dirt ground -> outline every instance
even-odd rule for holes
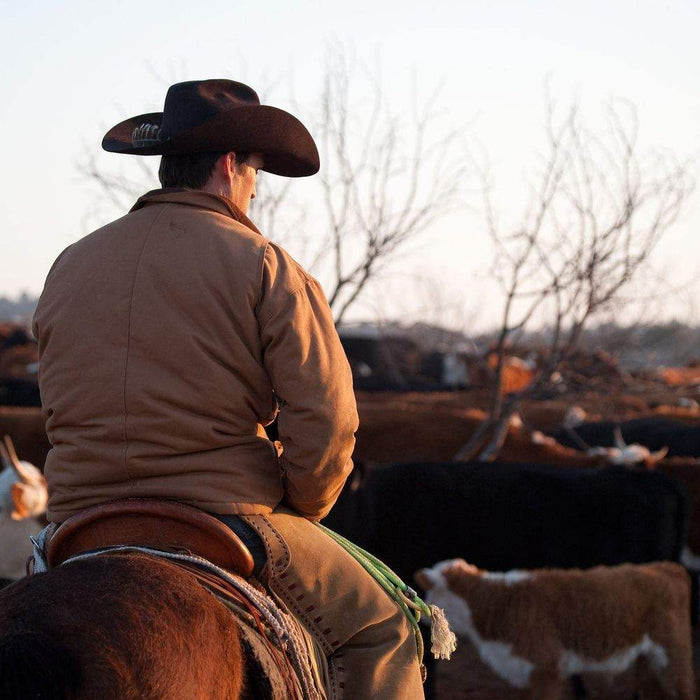
[[[499,683],[494,683],[493,677],[479,660],[467,652],[467,642],[462,642],[450,661],[441,661],[437,663],[436,682],[436,700],[525,700],[525,695],[518,691],[508,691]],[[631,677],[624,677],[613,687],[607,687],[594,679],[587,679],[586,686],[587,697],[602,700],[629,700],[635,695],[631,687]],[[700,627],[696,627],[693,632],[693,664],[695,673],[696,695],[700,698]],[[575,696],[571,687],[567,687],[561,696],[562,700],[573,700]],[[650,700],[656,696],[640,694],[638,700]]]

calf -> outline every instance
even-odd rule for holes
[[[633,675],[636,691],[648,689],[656,697],[690,699],[695,697],[691,652],[691,634],[687,611],[689,600],[689,580],[682,566],[667,562],[576,570],[511,571],[505,574],[495,574],[479,570],[462,559],[455,559],[418,571],[416,581],[428,591],[427,602],[443,607],[455,632],[464,638],[493,675],[512,690],[520,689],[532,700],[556,700],[561,696],[568,678],[577,675],[606,683],[608,688],[619,687],[621,674]]]

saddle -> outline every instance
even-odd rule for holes
[[[58,527],[46,546],[45,557],[48,568],[53,569],[74,556],[121,546],[142,547],[177,554],[195,555],[222,569],[247,579],[253,575],[254,561],[248,548],[235,533],[214,517],[194,507],[172,501],[134,498],[111,502],[86,509],[68,519]],[[248,653],[248,660],[257,669],[250,678],[251,688],[258,682],[265,690],[250,697],[266,696],[277,700],[305,697],[324,698],[327,670],[322,650],[317,650],[315,641],[300,624],[289,618],[286,624],[293,625],[297,639],[301,638],[304,643],[300,648],[308,648],[308,660],[287,648],[288,642],[271,640],[258,609],[242,591],[209,567],[188,561],[170,559],[170,564],[186,570],[203,586],[211,591],[235,614],[244,613],[251,622],[239,619],[242,642]],[[269,687],[271,672],[279,673],[280,688]],[[303,688],[314,690],[310,693],[304,692]],[[299,683],[303,676],[305,685]]]
[[[140,546],[172,552],[193,554],[208,560],[217,566],[247,578],[251,577],[254,567],[253,558],[248,548],[234,532],[214,517],[194,507],[173,501],[134,498],[111,502],[86,509],[68,519],[59,526],[49,541],[46,555],[48,567],[53,569],[74,555],[115,546]]]

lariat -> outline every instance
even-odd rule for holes
[[[431,652],[436,659],[450,659],[451,654],[456,648],[456,636],[451,630],[444,611],[436,605],[428,605],[418,596],[417,592],[406,584],[383,562],[354,543],[319,523],[314,523],[352,556],[379,584],[390,596],[402,610],[412,626],[416,640],[419,661],[422,667],[424,652],[423,640],[419,628],[420,616],[424,615],[431,620]]]

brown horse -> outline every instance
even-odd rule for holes
[[[0,698],[132,700],[221,699],[285,697],[273,690],[283,686],[283,680],[272,678],[275,668],[266,668],[265,679],[246,672],[245,641],[236,619],[227,607],[197,582],[193,575],[169,562],[140,554],[112,554],[69,563],[49,572],[28,577],[0,591]]]

